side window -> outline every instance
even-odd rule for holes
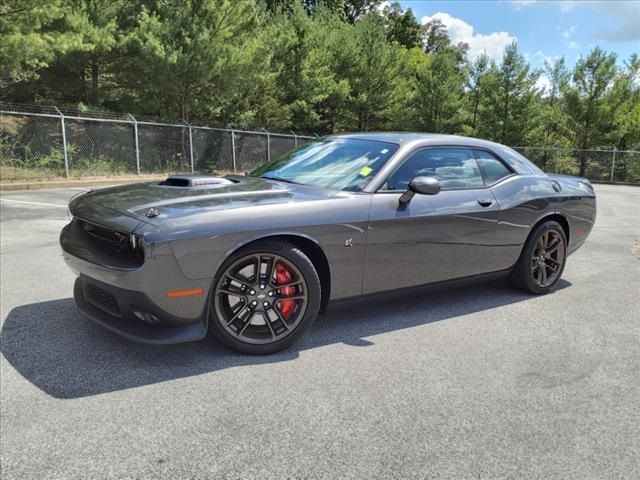
[[[474,150],[477,162],[485,178],[486,185],[491,185],[503,178],[512,174],[512,173],[503,163],[490,153],[482,150]]]
[[[386,183],[385,190],[406,190],[410,181],[417,176],[429,176],[437,178],[440,182],[443,189],[475,188],[484,187],[483,179],[472,151],[464,148],[434,148],[419,151],[410,156],[389,178]]]

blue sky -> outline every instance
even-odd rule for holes
[[[439,1],[424,1],[400,0],[403,9],[411,8],[417,19],[423,23],[433,17],[440,18],[448,27],[451,38],[455,41],[464,41],[470,44],[470,55],[474,56],[485,50],[492,58],[499,60],[504,47],[516,38],[520,50],[534,67],[542,67],[545,59],[551,59],[564,55],[568,66],[572,67],[581,56],[585,56],[596,45],[617,54],[620,65],[634,52],[640,53],[640,0],[626,1],[605,0],[601,1],[504,0],[488,1],[477,0]]]

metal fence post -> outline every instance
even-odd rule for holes
[[[262,131],[265,132],[267,140],[266,158],[267,162],[269,162],[271,158],[270,145],[270,132],[264,128],[262,128]]]
[[[56,107],[54,107],[60,116],[61,122],[62,139],[63,143],[63,149],[65,169],[65,176],[69,179],[69,172],[68,155],[67,148],[66,135],[65,118],[61,111]]]
[[[294,138],[294,147],[297,147],[298,145],[298,140],[297,135],[295,131],[291,130],[290,132],[293,134]]]
[[[555,173],[558,174],[559,172],[559,162],[560,152],[560,148],[556,148],[556,152]]]
[[[610,178],[610,182],[613,183],[614,179],[614,173],[616,154],[616,147],[615,145],[613,149],[612,160],[611,171]]]
[[[140,167],[139,148],[138,125],[137,121],[130,113],[129,116],[133,121],[134,123],[134,133],[135,147],[136,165],[136,169],[137,175],[140,175]]]
[[[234,173],[237,173],[236,158],[235,137],[235,131],[231,129],[231,143],[232,155],[233,169]]]
[[[192,128],[190,124],[188,125],[189,141],[190,152],[191,170],[192,175],[194,172],[194,158],[193,145],[192,132]]]

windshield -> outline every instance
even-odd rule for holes
[[[367,140],[344,138],[329,138],[317,140],[291,151],[280,157],[254,170],[251,175],[287,182],[338,190],[361,191],[398,148],[397,144]]]

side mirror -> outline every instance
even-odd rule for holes
[[[439,193],[441,189],[440,181],[435,177],[419,176],[421,177],[416,177],[409,182],[408,190],[404,193],[402,195],[399,200],[401,205],[405,205],[409,203],[415,194],[434,195]]]

